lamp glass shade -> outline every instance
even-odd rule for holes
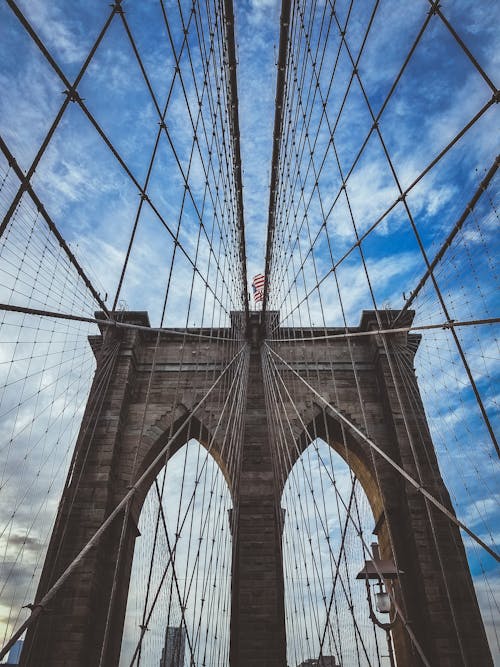
[[[385,592],[381,592],[375,593],[376,606],[377,610],[381,613],[386,613],[384,614],[390,613],[391,609],[391,602],[390,597],[388,593],[384,591]]]

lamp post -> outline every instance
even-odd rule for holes
[[[392,559],[383,560],[380,558],[378,544],[372,542],[372,560],[365,561],[365,565],[356,578],[365,580],[369,610],[369,616],[373,623],[385,631],[386,635],[390,662],[391,667],[396,667],[395,662],[392,642],[391,631],[395,624],[397,619],[397,611],[391,620],[389,615],[389,622],[381,622],[378,618],[373,608],[371,587],[370,586],[369,580],[377,580],[378,590],[375,594],[375,605],[378,612],[382,614],[390,614],[392,608],[390,595],[387,589],[387,581],[396,580],[403,572],[397,569]]]

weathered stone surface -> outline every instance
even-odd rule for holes
[[[432,667],[485,666],[492,664],[460,534],[441,513],[433,508],[360,438],[342,429],[336,416],[322,406],[290,371],[282,370],[300,415],[289,401],[283,406],[294,434],[285,453],[273,451],[265,405],[258,321],[250,334],[249,374],[241,467],[236,469],[223,446],[223,435],[215,440],[212,452],[233,491],[234,505],[231,518],[234,541],[232,588],[231,667],[286,667],[281,536],[282,515],[279,501],[289,470],[314,437],[324,438],[352,467],[369,498],[375,519],[382,557],[393,557],[404,574],[397,596],[410,626]],[[61,504],[38,591],[38,600],[92,535],[202,397],[229,359],[227,348],[189,338],[180,346],[178,336],[161,335],[151,376],[156,334],[141,330],[110,330],[90,341],[100,361],[79,436],[71,473]],[[379,337],[274,344],[273,348],[337,408],[415,478],[420,476],[427,489],[452,510],[450,500],[441,478],[411,363],[419,337],[398,333],[398,347],[404,350],[408,361],[404,379]],[[139,511],[146,492],[146,487],[57,595],[39,621],[28,633],[22,663],[31,667],[92,667],[99,664],[107,621],[109,617],[109,639],[102,664],[112,667],[118,664],[126,603]],[[172,445],[172,454],[192,436],[205,445],[218,420],[218,400],[213,399],[196,414]],[[393,633],[398,665],[411,667],[422,664],[400,622]],[[146,313],[124,313],[128,322],[149,326]],[[362,331],[376,326],[375,313],[365,312],[361,322]],[[276,477],[272,455],[280,456],[280,477]],[[117,583],[113,609],[108,613],[114,578]],[[360,385],[364,401],[361,409],[357,394]]]

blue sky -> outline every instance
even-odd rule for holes
[[[110,295],[116,287],[116,277],[138,195],[78,107],[71,105],[36,175],[37,190],[69,240],[87,250],[97,238],[101,250],[92,249],[94,274]],[[435,20],[426,33],[383,116],[380,126],[404,188],[492,95],[440,22]],[[262,270],[267,214],[279,4],[270,0],[236,3],[245,215],[249,274]],[[81,85],[80,94],[139,180],[143,180],[158,119],[119,20],[114,23]],[[22,31],[12,13],[3,6],[3,84],[10,92],[2,101],[3,133],[21,166],[27,166],[62,101],[61,84]],[[464,207],[477,181],[475,170],[489,167],[495,154],[495,113],[493,108],[408,198],[427,248],[439,243]],[[428,9],[423,0],[402,11],[396,3],[382,2],[359,66],[374,109],[380,105]],[[75,75],[110,7],[102,3],[46,3],[39,1],[20,4],[70,78]],[[360,231],[364,231],[395,197],[395,185],[373,136],[352,178],[351,199]],[[408,284],[423,271],[412,236],[404,226],[404,212],[398,206],[367,246],[367,257],[377,271],[378,262],[391,256],[398,279]],[[173,68],[172,56],[160,35],[159,9],[154,1],[127,8],[127,18],[135,35],[154,88],[160,98],[163,68]],[[497,66],[492,15],[495,3],[453,3],[447,11],[488,73]],[[337,144],[342,164],[349,166],[371,125],[359,88],[353,86],[337,131]],[[148,213],[144,222],[145,249],[140,242],[124,297],[130,304],[145,297],[140,289],[142,250],[146,250],[152,267],[162,256],[151,256],[153,234],[159,243],[162,237]],[[165,215],[174,217],[181,186],[178,175],[169,181],[168,195],[159,184],[171,164],[165,150],[153,175],[151,190]],[[342,197],[334,209],[332,223],[337,257],[354,241]],[[371,3],[359,2],[350,20],[350,46],[355,50],[371,10]],[[182,100],[174,100],[168,122],[181,152],[186,145]],[[330,158],[321,176],[326,210],[338,188],[337,171]],[[342,96],[350,64],[342,54],[331,114]],[[324,243],[317,248],[317,262],[329,265]],[[352,317],[355,322],[362,303],[356,296]],[[391,299],[388,286],[381,285],[380,299]],[[316,213],[319,204],[313,199],[311,210]],[[322,156],[320,140],[317,154]]]
[[[70,104],[33,178],[34,188],[98,290],[113,302],[140,194],[77,105]],[[344,194],[335,201],[341,182],[332,152],[327,150],[330,133],[317,105],[311,115],[311,129],[318,134],[313,169],[326,157],[319,180],[321,200],[305,156],[302,165],[309,232],[303,221],[304,203],[295,202],[300,226],[290,254],[277,261],[269,306],[279,308],[288,325],[342,326],[341,303],[349,325],[357,325],[362,310],[373,305],[357,251],[338,268],[339,291],[330,275],[300,308],[297,304],[332,267],[328,240],[321,228],[324,211],[330,210],[327,227],[334,259],[339,259],[355,241]],[[380,129],[404,190],[490,99],[492,92],[439,19],[434,16],[380,120]],[[493,496],[499,468],[476,404],[448,331],[426,332],[415,363],[442,470],[460,516],[485,539],[498,542],[498,507]],[[249,277],[264,270],[280,6],[276,0],[235,0],[247,264]],[[116,16],[78,90],[81,96],[140,183],[144,180],[159,121],[122,24]],[[5,2],[0,4],[0,132],[23,169],[27,170],[64,98],[62,85]],[[453,148],[408,194],[407,200],[428,255],[432,258],[498,154],[498,109],[493,105]],[[498,247],[498,177],[435,272],[454,320],[493,317],[498,303],[495,252]],[[373,110],[378,111],[428,11],[429,3],[421,0],[410,3],[381,0],[358,66]],[[399,308],[426,268],[401,203],[397,205],[363,245],[377,304]],[[73,80],[111,9],[103,1],[24,0],[19,4],[69,79]],[[129,309],[148,310],[153,325],[159,323],[173,249],[171,239],[150,209],[144,207],[120,298]],[[214,311],[218,322],[227,323],[227,311],[241,307],[235,264],[226,258],[233,280],[227,290],[212,267],[208,280],[224,307],[215,306],[183,256],[175,262],[175,285],[170,291],[164,325],[209,325]],[[359,232],[364,233],[399,195],[378,139],[372,134],[348,181],[347,191]],[[161,107],[176,68],[157,1],[122,3]],[[497,2],[442,1],[443,11],[491,79],[499,70]],[[39,260],[37,278],[56,264],[68,279],[57,291],[49,281],[38,280],[35,290],[14,285],[5,271],[2,275],[2,299],[90,315],[97,307],[61,256],[35,255]],[[461,329],[459,336],[491,420],[498,416],[498,326]],[[71,328],[47,326],[47,338],[60,331],[57,353],[63,359],[70,348],[74,400],[69,417],[57,427],[74,434],[93,367],[92,356],[86,347],[87,324]],[[162,216],[176,228],[185,185],[164,135],[148,189]],[[336,130],[336,145],[343,170],[348,171],[372,125],[359,85],[353,82]],[[198,241],[197,207],[203,205],[203,162],[196,154],[188,171],[193,200],[185,203],[179,240],[205,271],[211,256],[205,240]],[[166,120],[184,169],[188,168],[192,131],[187,120],[187,107],[196,110],[193,82],[187,75],[187,100],[176,82]],[[471,564],[484,607],[488,584],[498,592],[500,580],[490,560],[468,544]],[[353,53],[357,53],[374,3],[361,0],[354,2],[346,38]],[[334,118],[342,101],[352,67],[343,48],[328,105],[329,118]],[[441,322],[446,318],[429,284],[415,302],[417,323]],[[43,494],[54,474],[48,451],[62,454],[59,489],[69,451],[55,448],[55,437],[44,454],[38,493]],[[339,38],[332,36],[320,79],[322,93],[326,91]],[[167,1],[176,50],[182,45],[182,32],[173,1]],[[8,173],[0,202],[3,212],[16,188],[16,179]],[[310,245],[309,233],[320,235],[292,290],[293,280]],[[31,204],[23,202],[25,220],[37,217]],[[347,3],[339,2],[337,9],[340,23],[345,20]],[[55,500],[44,509],[46,525],[55,507]],[[23,451],[33,451],[37,436],[31,435]],[[186,289],[193,289],[192,308],[187,312]],[[19,320],[13,319],[3,341],[8,341]],[[203,215],[215,229],[209,203]],[[3,430],[21,434],[10,421]],[[5,161],[0,158],[1,176],[7,173]],[[201,58],[192,41],[195,64]],[[37,328],[37,345],[45,339]],[[18,365],[18,377],[29,371]],[[486,584],[481,570],[490,572]]]

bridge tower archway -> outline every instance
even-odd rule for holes
[[[135,544],[119,664],[161,664],[161,660],[198,664],[202,662],[227,664],[229,652],[229,635],[232,539],[230,527],[233,499],[225,476],[210,447],[193,436],[170,457],[149,488],[143,502],[138,520],[139,535]]]
[[[185,342],[183,355],[179,355],[179,337],[174,335],[162,337],[161,349],[156,353],[158,388],[151,388],[150,381],[157,334],[147,331],[149,320],[145,312],[127,313],[127,322],[144,328],[121,330],[102,329],[100,336],[91,337],[90,341],[97,360],[97,368],[44,565],[37,594],[37,600],[41,598],[94,535],[100,526],[125,495],[148,470],[148,475],[106,533],[84,558],[74,574],[63,584],[48,609],[28,631],[22,654],[22,665],[51,666],[118,665],[119,660],[135,543],[138,534],[138,521],[145,498],[165,464],[191,439],[196,439],[218,465],[232,495],[235,483],[235,463],[230,454],[224,424],[217,425],[219,403],[215,397],[196,413],[197,402],[213,382],[213,373],[207,373],[207,366],[223,365],[224,359],[209,351],[204,363],[181,363],[181,357],[190,358],[195,343]],[[116,350],[111,360],[109,350]]]
[[[71,470],[40,583],[39,600],[168,442],[172,454],[193,436],[209,450],[221,468],[234,499],[231,526],[233,533],[230,666],[235,667],[286,667],[281,494],[292,465],[315,437],[321,437],[343,457],[361,482],[372,506],[382,557],[392,557],[405,573],[401,580],[401,607],[406,615],[394,632],[397,663],[411,667],[423,664],[416,648],[417,643],[432,665],[453,666],[464,663],[489,665],[491,660],[461,538],[445,516],[426,505],[424,498],[340,419],[338,414],[368,433],[394,462],[415,474],[415,461],[409,435],[417,433],[419,467],[424,473],[425,488],[453,511],[439,468],[421,403],[408,405],[410,434],[404,425],[385,351],[377,336],[362,336],[356,345],[354,359],[349,358],[345,339],[301,344],[264,342],[258,316],[246,342],[236,340],[230,355],[241,350],[246,385],[237,393],[245,402],[241,452],[235,457],[226,456],[234,444],[227,421],[220,423],[217,400],[198,403],[213,383],[215,369],[225,367],[230,359],[220,357],[220,347],[207,345],[202,358],[186,366],[179,364],[179,336],[150,332],[146,313],[125,313],[122,318],[140,328],[114,330],[90,340],[97,353],[106,346],[116,350],[104,395],[97,390],[103,379],[98,370],[82,425]],[[97,667],[104,649],[106,667],[118,664],[138,513],[148,489],[162,466],[158,463],[127,509],[126,520],[116,521],[54,598],[50,612],[42,614],[29,630],[21,664],[40,667]],[[293,388],[293,403],[286,397],[272,406],[269,391],[270,347],[289,365],[280,369],[280,377]],[[285,465],[276,466],[278,435],[274,411],[283,410],[291,430],[286,438]],[[308,387],[292,374],[313,368],[316,388],[328,405],[318,402]],[[377,324],[374,312],[364,312],[360,325],[353,332],[366,332]],[[409,334],[398,334],[398,345],[414,355],[417,340]],[[354,368],[364,389],[363,417],[358,401]],[[196,345],[186,338],[182,343],[183,355],[190,360]],[[93,420],[97,396],[103,404],[97,419]],[[340,386],[332,387],[332,367]],[[157,346],[157,363],[153,369],[153,349]],[[116,560],[120,547],[127,557]],[[113,580],[119,592],[113,599]],[[111,599],[116,607],[109,614]],[[229,338],[230,329],[220,332]]]
[[[380,336],[360,337],[350,346],[339,330],[327,332],[339,338],[325,339],[321,330],[309,340],[309,349],[305,350],[303,340],[296,344],[291,336],[281,342],[279,334],[267,354],[268,364],[280,369],[281,381],[294,388],[283,392],[280,397],[283,419],[293,436],[281,446],[278,481],[281,494],[295,464],[316,438],[324,440],[345,462],[359,481],[368,499],[374,519],[373,530],[383,559],[392,559],[402,573],[394,592],[400,612],[393,631],[394,648],[398,665],[420,666],[427,659],[431,665],[484,664],[491,665],[492,661],[468,566],[460,531],[387,461],[368,444],[369,440],[376,443],[391,460],[417,480],[421,474],[422,485],[453,514],[453,507],[440,471],[413,368],[413,361],[421,336],[409,333],[397,334],[396,345],[406,353],[409,362],[405,377],[395,376]],[[379,327],[374,311],[364,311],[358,332],[365,332]],[[379,313],[388,328],[394,312]],[[323,400],[310,391],[309,378],[312,384]],[[411,392],[396,392],[397,388],[410,386]],[[410,324],[414,313],[408,312],[406,324]],[[371,559],[371,554],[366,550],[365,559]],[[274,399],[281,393],[277,387]],[[358,392],[362,385],[362,401]]]

